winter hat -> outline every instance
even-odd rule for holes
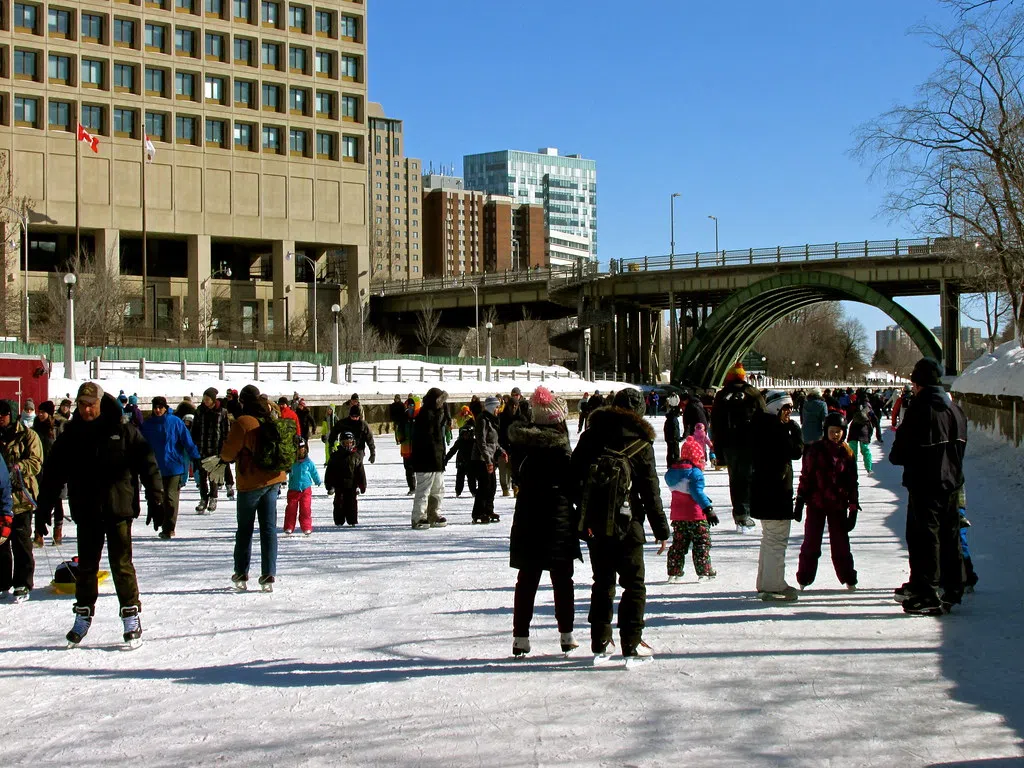
[[[85,382],[79,388],[76,399],[81,402],[90,403],[98,402],[103,395],[103,389],[96,382]]]
[[[194,420],[196,414],[190,413],[186,413],[182,418],[182,419],[186,425],[190,425]]]
[[[118,402],[122,405],[126,405],[128,402],[128,397],[122,392],[118,397]]]
[[[67,398],[65,398],[61,400],[60,407],[65,407],[63,406],[71,407],[73,404],[71,400]]]
[[[698,434],[698,433],[702,435],[706,434],[706,425],[702,422],[697,422],[694,427],[694,434]]]
[[[667,404],[671,407],[675,407],[679,405],[680,401],[679,395],[675,393],[670,393],[666,400]]]
[[[33,398],[29,398],[24,401],[24,410],[35,410],[36,407]]]
[[[698,468],[703,469],[705,461],[704,449],[692,436],[688,436],[680,447],[680,460],[689,463]]]
[[[261,393],[257,386],[251,384],[243,387],[238,396],[243,405],[247,403],[256,403],[259,399]]]
[[[842,413],[837,411],[833,411],[828,413],[823,423],[825,433],[827,437],[827,432],[830,427],[839,427],[842,431],[842,439],[845,440],[847,435],[847,426],[846,421]]]
[[[44,412],[51,416],[55,415],[55,407],[52,401],[47,400],[39,404],[37,411]]]
[[[305,402],[303,398],[300,398],[298,402],[298,406],[301,408],[305,408]]]
[[[919,360],[915,365],[910,378],[912,382],[921,386],[934,386],[941,385],[942,369],[938,361],[932,358],[924,357]]]
[[[808,391],[808,395],[811,396],[822,397],[822,392],[819,387],[811,387]]]
[[[11,401],[3,399],[5,400],[0,400],[0,416],[11,416],[14,411]]]
[[[344,432],[341,436],[341,442],[343,443],[350,440],[354,442],[355,440],[353,433],[349,432]]]
[[[639,389],[627,388],[616,393],[613,399],[613,406],[634,411],[637,415],[642,416],[645,414],[646,406],[643,395]]]
[[[212,400],[216,400],[218,393],[218,389],[214,387],[209,387],[203,392],[204,397],[208,397]]]
[[[152,408],[163,407],[161,408],[167,409],[169,408],[167,399],[163,396],[155,396],[152,400]]]
[[[747,375],[742,363],[743,362],[738,362],[727,372],[725,380],[727,383],[734,380],[739,380],[746,381]]]
[[[280,396],[277,401],[278,406],[279,405],[287,405],[289,402],[288,398],[284,396]]]
[[[770,390],[765,396],[766,409],[769,414],[778,415],[781,411],[784,405],[788,405],[792,407],[793,403],[789,394],[782,390]]]
[[[544,386],[538,386],[530,398],[530,404],[534,424],[543,425],[557,424],[566,420],[568,413],[568,406],[564,398],[554,394]]]
[[[521,389],[517,386],[513,387],[510,393],[512,395],[520,395],[521,397]]]
[[[137,395],[133,393],[132,395],[128,397],[128,402],[130,405],[137,406],[138,404],[138,399]]]
[[[484,410],[493,415],[495,414],[500,403],[499,399],[494,396],[488,396],[483,403]]]
[[[182,403],[192,404],[192,400],[191,396],[187,395],[182,398]]]
[[[460,411],[460,416],[465,417],[472,415],[469,405],[463,405]]]

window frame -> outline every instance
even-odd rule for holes
[[[146,111],[143,119],[145,134],[152,141],[158,141],[166,143],[167,141],[166,133],[168,128],[168,117],[167,113],[155,111]],[[152,127],[150,122],[151,118],[160,120],[162,124],[159,131]]]
[[[260,92],[260,106],[263,111],[269,111],[279,113],[283,112],[282,103],[282,86],[276,83],[262,82]],[[267,97],[272,94],[272,98]]]
[[[261,130],[260,145],[262,153],[280,154],[284,153],[282,129],[280,126],[272,125],[262,125]],[[276,136],[276,147],[267,144],[267,136]]]
[[[103,44],[104,40],[105,22],[106,18],[103,14],[82,12],[80,19],[80,41],[83,42],[97,44]],[[95,19],[98,23],[98,35],[94,35],[90,34]]]
[[[117,17],[114,17],[112,35],[113,47],[135,48],[137,38],[135,34],[136,20]],[[124,40],[121,32],[125,29],[130,30],[130,40]]]
[[[83,88],[105,90],[106,79],[106,61],[102,59],[95,59],[82,57],[78,68],[79,72],[79,86]],[[91,75],[94,68],[98,71],[98,83],[86,78],[86,69],[87,64]]]
[[[122,93],[136,93],[136,80],[135,75],[136,69],[136,65],[125,62],[120,62],[114,61],[111,68],[112,72],[111,77],[112,91]],[[120,85],[118,82],[119,71],[123,73],[125,67],[131,73],[131,82],[129,86]]]
[[[112,134],[117,137],[130,138],[137,138],[137,132],[138,122],[137,117],[138,111],[135,109],[115,106],[112,110]],[[125,115],[131,119],[130,129],[126,131],[122,128],[118,128],[119,119],[123,121]]]
[[[143,88],[146,96],[161,97],[166,98],[167,83],[169,71],[163,68],[146,66],[143,75]],[[156,74],[160,76],[160,91],[149,89],[151,74]]]
[[[92,133],[96,133],[100,135],[106,135],[106,106],[100,105],[81,103],[79,110],[78,122]],[[94,123],[92,119],[93,115],[98,116],[98,121]]]
[[[257,83],[259,82],[242,78],[235,78],[232,87],[232,99],[235,107],[240,108],[253,109],[255,106],[255,96]],[[248,97],[245,101],[238,99],[238,88],[244,86],[248,91]]]
[[[207,74],[204,78],[204,101],[222,105],[226,105],[226,100],[225,98],[228,86],[228,78],[224,76]],[[209,95],[212,90],[219,85],[220,96],[213,96]]]
[[[260,61],[262,69],[267,69],[277,71],[281,71],[281,52],[282,44],[274,41],[262,41],[260,51]],[[267,52],[274,51],[274,63],[267,63]]]
[[[188,71],[176,71],[174,89],[175,100],[196,102],[196,73]],[[191,82],[191,92],[186,94],[179,90],[179,78],[181,83]]]
[[[315,141],[315,155],[317,159],[324,159],[333,161],[337,159],[337,149],[338,143],[336,134],[332,132],[321,131],[317,131]],[[325,153],[321,151],[322,148],[321,141],[326,140],[329,144],[329,151]]]
[[[236,35],[232,41],[232,64],[255,67],[254,58],[255,44],[258,42],[252,38]],[[243,44],[248,47],[248,55],[244,58],[239,58],[238,53],[238,46]]]
[[[197,53],[196,38],[198,33],[195,29],[186,27],[176,27],[174,31],[174,50],[175,56],[191,58],[198,58]],[[186,49],[182,44],[187,40],[191,41],[190,47]]]
[[[256,151],[253,146],[254,135],[256,137],[256,124],[245,121],[235,121],[232,127],[232,147],[237,150],[242,151],[252,152]],[[243,144],[239,140],[239,132],[244,129],[248,132],[248,141]]]
[[[227,129],[228,121],[218,118],[206,118],[204,122],[204,146],[209,147],[223,149],[227,148],[226,144],[227,138]],[[211,139],[210,134],[211,128],[215,128],[216,126],[220,126],[220,139]]]
[[[197,134],[198,118],[193,115],[175,115],[174,143],[177,145],[197,146]],[[191,126],[191,137],[185,136],[186,131],[179,129],[185,126]]]
[[[12,27],[15,31],[24,33],[26,31],[32,34],[38,34],[41,5],[33,3],[14,2],[12,9]],[[31,11],[32,17],[32,22],[30,26],[23,23],[27,11]]]
[[[53,38],[73,40],[72,12],[68,9],[57,7],[49,7],[47,10],[47,36]],[[62,31],[53,29],[51,18],[51,14],[57,14],[59,18],[63,18],[65,23],[66,28]]]
[[[47,107],[47,129],[68,131],[72,131],[72,102],[55,99],[49,99]],[[60,123],[53,120],[53,109],[63,107],[67,113],[67,119],[66,123]]]
[[[15,126],[19,127],[38,128],[39,118],[39,107],[40,97],[31,95],[15,95],[12,110],[12,121]],[[32,119],[30,120],[25,118],[25,108],[30,105],[32,108]],[[19,103],[22,114],[21,119],[18,119]]]
[[[39,50],[20,48],[15,48],[12,57],[12,72],[15,80],[20,80],[39,81],[40,73],[39,61],[41,54]],[[25,66],[25,62],[31,62],[31,72],[26,71]]]

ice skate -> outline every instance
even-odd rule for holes
[[[26,585],[13,588],[12,599],[14,603],[19,603],[27,601],[30,596],[30,589]]]
[[[217,498],[211,497],[209,500],[207,507],[207,514],[214,512],[217,508]]]
[[[43,548],[45,543],[44,541],[44,537],[40,535],[33,536],[33,548]]]
[[[847,590],[852,592],[857,590],[857,585],[854,583],[846,583],[845,586]]]
[[[415,530],[424,530],[430,528],[430,523],[426,519],[422,519],[413,522],[411,527]]]
[[[430,521],[429,527],[433,528],[437,528],[446,527],[447,523],[447,519],[442,516],[437,516],[431,523]]]
[[[72,629],[67,633],[66,638],[69,649],[78,646],[89,631],[91,624],[93,612],[91,607],[74,605],[72,610],[75,615],[75,620]]]
[[[798,591],[790,586],[788,586],[780,591],[761,591],[758,595],[764,602],[792,602],[798,600]]]
[[[247,590],[247,576],[237,573],[232,575],[231,579],[233,588],[237,591],[242,592]]]
[[[746,533],[755,529],[756,527],[756,522],[750,517],[748,516],[743,518],[735,519],[737,533]]]
[[[698,577],[698,582],[709,582],[715,579],[717,575],[717,571],[712,570],[707,573]]]
[[[273,592],[273,586],[275,582],[275,576],[266,575],[259,578],[259,584],[262,592]]]
[[[915,596],[908,599],[903,602],[903,608],[904,612],[911,615],[930,616],[941,616],[945,613],[949,613],[952,607],[950,603],[944,603],[936,597],[922,596]]]
[[[204,500],[200,500],[200,502],[196,505],[195,510],[197,515],[201,515],[205,514],[208,506],[208,502]]]
[[[512,653],[514,657],[521,657],[530,653],[531,649],[530,641],[528,637],[513,637]]]
[[[641,640],[639,644],[633,649],[623,649],[623,655],[627,669],[633,667],[647,664],[653,661],[654,653],[653,648],[644,641]]]
[[[568,654],[578,648],[580,644],[576,640],[572,632],[560,633],[560,646],[563,653]]]
[[[680,575],[668,575],[666,582],[668,584],[675,584],[683,582],[683,577],[680,573]]]
[[[126,606],[121,608],[120,613],[123,623],[123,639],[129,649],[136,649],[142,645],[142,629],[138,606]]]
[[[60,546],[63,541],[62,528],[63,528],[62,524],[57,524],[54,528],[53,534],[52,541],[53,546]]]
[[[594,653],[593,666],[605,666],[613,661],[613,654],[615,647],[614,641],[610,639],[604,643],[592,642],[592,650]]]
[[[227,485],[226,489],[227,500],[235,500],[235,489],[233,485]]]

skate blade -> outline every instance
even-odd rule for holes
[[[654,661],[653,657],[636,657],[632,656],[626,658],[624,666],[627,670],[634,669],[649,665]]]
[[[141,638],[137,638],[135,639],[131,639],[124,642],[123,650],[127,651],[131,651],[136,650],[142,646],[143,642]]]
[[[617,657],[610,653],[606,653],[602,654],[596,654],[593,658],[593,666],[600,667],[616,665],[620,661],[621,657]]]
[[[78,642],[67,641],[66,650],[70,650],[79,648],[81,644]]]
[[[275,590],[273,590],[273,585],[269,584],[264,584],[266,585],[261,585],[261,592],[267,593],[271,593]]]

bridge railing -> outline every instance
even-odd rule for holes
[[[948,238],[917,238],[888,240],[845,242],[731,250],[613,259],[610,264],[611,273],[619,271],[639,271],[718,267],[764,264],[820,261],[840,259],[890,257],[900,258],[926,256],[932,255],[934,249],[950,244]]]
[[[564,267],[537,267],[521,270],[510,270],[436,278],[389,280],[374,282],[371,286],[371,294],[382,296],[420,292],[424,293],[448,289],[482,287],[526,283],[544,283],[554,286],[576,282],[598,273],[596,264],[587,264],[582,266]]]

